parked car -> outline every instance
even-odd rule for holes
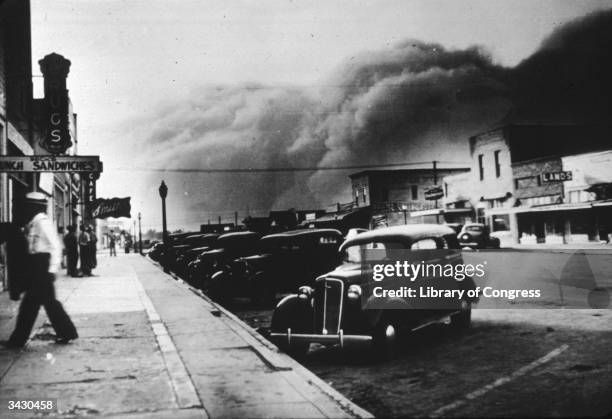
[[[191,266],[191,279],[196,286],[212,297],[221,301],[227,296],[226,284],[221,284],[217,277],[213,278],[213,274],[223,269],[235,259],[242,256],[257,253],[258,249],[257,244],[262,235],[259,233],[247,231],[229,233],[219,236],[215,244],[216,248],[204,252],[195,260]]]
[[[372,269],[366,269],[370,261],[364,255],[367,249],[379,249],[376,260],[386,260],[392,252],[401,251],[409,263],[420,263],[426,251],[428,263],[453,264],[463,264],[461,252],[455,231],[447,226],[431,224],[416,224],[400,226],[388,227],[361,233],[346,241],[340,246],[339,253],[343,262],[336,269],[317,278],[313,287],[307,285],[300,287],[297,293],[286,297],[277,304],[272,316],[270,338],[282,349],[295,356],[304,356],[312,342],[327,345],[368,344],[373,354],[382,358],[390,357],[395,351],[398,337],[401,333],[412,331],[432,323],[446,321],[458,329],[468,327],[471,320],[471,306],[475,299],[454,299],[450,305],[422,308],[416,298],[389,298],[375,301],[372,290],[381,283],[373,280]],[[467,290],[476,287],[472,278],[467,277],[460,281],[454,279],[437,281],[428,281],[427,284]],[[417,250],[431,247],[435,250]]]
[[[250,297],[254,302],[272,303],[276,296],[277,292],[292,291],[299,284],[312,280],[317,276],[335,266],[338,246],[342,241],[341,233],[337,230],[331,229],[299,229],[263,236],[257,246],[257,251],[253,251],[250,255],[244,255],[222,266],[213,276],[219,287],[225,289],[226,299],[231,289],[233,297]],[[288,268],[292,275],[287,276]]]
[[[338,261],[338,248],[342,241],[342,235],[339,230],[331,229],[301,229],[272,234],[262,237],[259,243],[260,253],[238,259],[229,268],[222,277],[234,284],[234,289],[258,302],[273,302],[278,292],[290,292],[302,284],[313,284],[316,277],[337,265]]]
[[[479,249],[489,248],[500,249],[500,239],[496,237],[491,236],[489,227],[480,223],[470,223],[465,225],[464,225],[461,231],[458,235],[459,242],[462,247],[478,248]]]

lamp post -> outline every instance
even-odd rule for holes
[[[407,222],[407,205],[403,203],[401,207],[403,212],[404,218],[404,223],[406,226]]]
[[[166,246],[168,241],[167,234],[166,210],[166,200],[168,189],[163,179],[159,188],[159,194],[162,200],[162,226],[163,242]]]
[[[143,255],[142,239],[141,224],[141,214],[139,211],[138,216],[138,223],[139,241],[139,250],[141,255]]]

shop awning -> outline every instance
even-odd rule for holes
[[[410,212],[410,216],[412,217],[425,216],[435,215],[439,215],[443,214],[445,210],[442,208],[438,209],[433,209],[417,211]]]

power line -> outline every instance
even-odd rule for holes
[[[211,168],[207,169],[203,168],[147,168],[135,167],[131,168],[121,167],[111,169],[111,170],[128,171],[155,172],[192,173],[258,173],[281,172],[303,172],[326,171],[382,168],[401,167],[401,166],[430,165],[431,161],[426,162],[416,162],[404,163],[382,164],[360,165],[331,166],[290,167],[253,168],[228,168],[224,169],[216,168]],[[437,161],[438,163],[460,165],[464,165],[469,166],[469,162]],[[441,171],[445,168],[439,168]],[[423,169],[427,169],[425,166]]]

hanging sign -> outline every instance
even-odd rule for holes
[[[92,218],[105,218],[112,217],[116,218],[123,217],[131,218],[131,211],[130,196],[125,198],[97,199],[93,202],[92,209]]]

